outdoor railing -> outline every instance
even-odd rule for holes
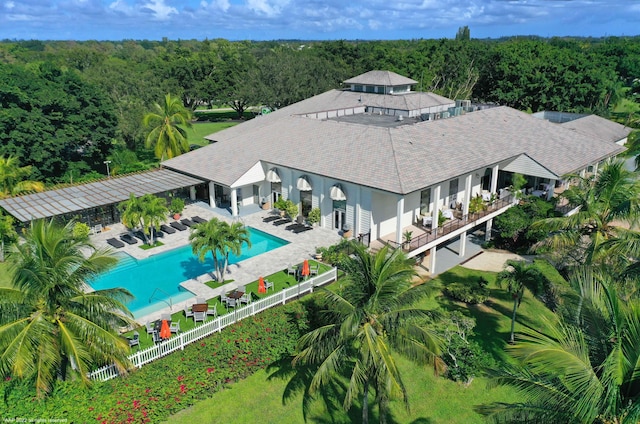
[[[440,227],[435,228],[428,232],[412,238],[410,242],[398,243],[390,240],[386,242],[393,247],[397,248],[401,248],[407,251],[412,251],[427,244],[470,224],[478,225],[476,223],[486,216],[496,211],[511,205],[513,202],[512,194],[487,205],[487,209],[475,213],[464,215],[460,218],[451,220],[445,223]]]
[[[289,300],[295,299],[304,294],[313,292],[314,287],[325,285],[337,279],[337,268],[333,268],[328,271],[310,279],[302,281],[295,285],[273,294],[252,302],[245,306],[237,308],[232,312],[217,317],[180,334],[165,341],[130,355],[129,360],[137,369],[144,365],[178,350],[182,350],[186,346],[223,329],[242,319],[247,318],[272,307],[285,304]],[[90,373],[89,377],[95,380],[106,381],[114,378],[119,375],[117,368],[113,365],[106,365]]]

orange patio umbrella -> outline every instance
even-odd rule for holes
[[[169,339],[171,335],[170,328],[167,320],[162,320],[161,328],[159,336],[163,339]]]
[[[266,291],[264,279],[261,275],[259,278],[259,282],[258,293],[266,293]]]
[[[310,270],[309,263],[307,259],[305,259],[303,263],[301,274],[304,277],[306,277],[310,275]]]

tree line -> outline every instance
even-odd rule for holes
[[[179,99],[186,109],[217,106],[231,107],[241,118],[249,106],[282,107],[339,86],[346,79],[373,69],[394,71],[417,81],[416,90],[433,92],[451,98],[506,105],[525,111],[553,110],[608,115],[622,98],[637,101],[637,79],[640,74],[640,37],[589,39],[553,38],[511,38],[496,40],[476,40],[464,34],[456,39],[379,41],[265,42],[214,40],[139,41],[127,40],[117,42],[5,41],[0,44],[0,155],[16,157],[21,165],[32,166],[30,179],[49,183],[70,182],[87,173],[96,177],[104,174],[104,161],[108,155],[128,157],[127,163],[153,158],[153,154],[145,144],[144,117],[167,93]]]

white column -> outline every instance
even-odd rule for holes
[[[358,236],[360,235],[362,231],[361,214],[361,207],[360,203],[361,193],[361,187],[357,185],[357,189],[355,191],[356,200],[355,207],[355,235]]]
[[[466,253],[467,233],[467,231],[464,231],[460,236],[460,240],[459,257],[464,257],[465,253]]]
[[[190,189],[190,199],[193,201],[197,200],[196,199],[196,190],[195,186],[191,186]]]
[[[548,182],[547,199],[545,200],[550,200],[552,199],[554,195],[554,191],[556,182],[556,180],[550,180],[549,184]]]
[[[495,165],[492,170],[492,174],[490,188],[490,193],[496,193],[497,191],[497,185],[499,169],[499,165]]]
[[[434,245],[434,247],[430,249],[430,260],[429,271],[431,275],[435,275],[436,259],[436,253],[437,249]]]
[[[297,186],[297,179],[294,179],[294,171],[290,170],[289,186],[288,195],[288,199],[292,200],[295,203],[297,203],[295,199],[294,200],[292,194],[293,192],[293,188]]]
[[[232,188],[231,193],[231,204],[232,216],[238,216],[237,197],[237,190],[236,188]]]
[[[321,216],[319,225],[324,228],[324,224],[325,218],[323,214],[323,203],[325,195],[325,178],[320,178],[320,183],[318,199],[318,206],[321,212]]]
[[[404,208],[404,196],[399,196],[397,201],[396,224],[396,243],[401,244],[402,242],[402,234],[403,222],[402,220]]]
[[[465,218],[465,220],[468,215],[469,211],[469,204],[472,196],[471,189],[472,184],[473,174],[469,174],[465,179],[465,192],[463,202],[463,206],[462,213]]]
[[[216,207],[215,190],[215,183],[211,181],[210,181],[208,185],[209,187],[209,201],[210,207],[214,208]]]
[[[486,226],[485,241],[489,241],[491,239],[491,235],[492,225],[493,218],[491,219],[490,219],[486,222]]]
[[[432,217],[432,230],[437,233],[438,223],[439,219],[440,201],[441,185],[439,184],[432,189],[432,200],[433,204]]]

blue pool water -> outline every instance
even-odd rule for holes
[[[183,247],[152,256],[143,260],[137,260],[123,253],[117,267],[109,272],[102,275],[90,284],[95,290],[118,287],[126,288],[134,295],[134,299],[126,304],[135,317],[140,317],[194,296],[192,293],[180,287],[179,283],[206,273],[213,271],[213,260],[210,253],[206,254],[205,263],[201,262],[192,252],[191,244]],[[229,259],[230,265],[280,247],[288,243],[286,241],[253,228],[249,228],[252,247],[250,249],[244,246],[240,256],[230,255]]]

